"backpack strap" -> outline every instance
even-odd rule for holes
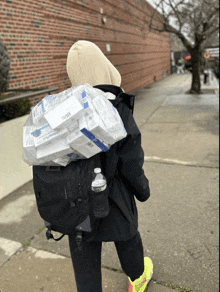
[[[78,249],[81,250],[82,248],[81,244],[82,242],[82,232],[83,231],[79,230],[77,231],[77,235],[75,239],[76,240]]]
[[[51,224],[49,224],[45,227],[47,227],[46,236],[48,240],[51,239],[56,240],[54,241],[58,241],[61,240],[65,235],[66,234],[62,234],[59,238],[54,238],[54,237],[51,231]]]
[[[132,112],[133,115],[134,105],[135,95],[131,94],[129,94],[122,92],[122,94],[121,92],[117,98],[116,103],[115,101],[115,104],[113,100],[113,104],[117,109],[118,103],[119,105],[122,101],[122,103],[126,104],[126,105]]]
[[[132,112],[133,115],[134,105],[135,95],[131,94],[130,94],[123,92],[122,88],[119,87],[114,85],[97,85],[93,87],[96,88],[97,88],[105,92],[110,92],[114,94],[117,97],[116,100],[111,100],[112,104],[117,108],[118,104],[122,103],[121,102],[125,103]]]

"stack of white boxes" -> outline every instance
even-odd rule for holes
[[[65,166],[72,161],[79,159],[86,159],[102,151],[106,151],[116,142],[124,138],[127,134],[121,119],[117,111],[101,90],[95,89],[87,84],[73,87],[54,95],[49,95],[42,99],[32,110],[23,128],[23,158],[29,165],[60,165]]]

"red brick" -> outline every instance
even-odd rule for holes
[[[10,80],[10,88],[34,88],[58,86],[62,91],[70,84],[66,71],[66,60],[69,49],[76,40],[83,39],[95,42],[109,59],[118,69],[122,76],[124,90],[132,91],[152,83],[156,79],[162,78],[162,73],[170,71],[170,40],[169,35],[149,32],[146,22],[149,18],[152,8],[145,0],[127,0],[123,1],[113,0],[83,0],[83,7],[78,0],[44,0],[45,4],[41,1],[29,0],[13,0],[12,4],[1,3],[0,8],[1,23],[0,24],[2,41],[7,46],[11,61],[10,75],[18,78]],[[111,51],[107,53],[106,48],[107,42],[111,47]],[[106,24],[102,24],[102,16],[107,18]],[[159,20],[155,20],[156,25],[160,25]],[[46,81],[41,78],[42,74],[46,79]],[[104,13],[100,14],[100,7]],[[8,12],[11,16],[5,16]]]

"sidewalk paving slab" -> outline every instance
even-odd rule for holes
[[[4,198],[10,193],[18,188],[27,182],[32,179],[32,171],[31,167],[26,164],[22,159],[22,136],[23,126],[28,116],[27,115],[20,117],[0,124],[0,135],[1,139],[0,148],[0,162],[1,160],[0,169],[0,199]]]
[[[9,260],[11,256],[15,254],[22,246],[23,245],[19,242],[12,241],[4,238],[0,237],[0,267]]]
[[[176,291],[159,284],[163,282],[193,289],[197,292],[218,292],[218,180],[218,154],[216,150],[218,146],[218,123],[218,99],[214,94],[195,96],[184,94],[190,87],[190,74],[170,76],[137,93],[134,113],[136,122],[142,133],[142,142],[145,153],[144,170],[150,182],[151,198],[145,203],[137,202],[139,213],[139,228],[143,242],[145,255],[150,256],[154,264],[154,271],[153,280],[149,285],[148,292],[161,292]],[[45,230],[38,233],[44,224],[38,213],[35,202],[32,183],[28,175],[26,184],[22,181],[21,187],[0,200],[0,228],[1,232],[0,245],[0,292],[7,292],[60,291],[65,292],[76,291],[67,237],[63,238],[60,242],[46,241]],[[103,243],[102,263],[103,269],[103,292],[127,292],[127,278],[121,271],[119,260],[113,243]],[[23,248],[22,245],[30,240],[30,248]],[[213,87],[206,84],[206,88]]]
[[[0,292],[36,292],[40,291],[51,292],[77,292],[73,271],[71,259],[60,255],[36,249],[30,247],[25,249],[21,249],[15,254],[1,267],[0,280]],[[106,269],[102,269],[103,283],[103,292],[127,292],[128,280],[125,274],[116,272]],[[151,282],[147,291],[150,292],[165,292],[172,291],[168,288]]]

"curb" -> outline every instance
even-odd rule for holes
[[[70,258],[54,253],[34,248],[30,246],[26,248],[21,245],[21,243],[3,238],[0,238],[0,252],[1,284],[2,289],[8,285],[9,277],[10,279],[10,292],[30,291],[24,289],[29,289],[28,287],[33,287],[33,292],[38,291],[37,287],[41,287],[40,291],[53,291],[49,289],[57,289],[56,291],[65,291],[59,289],[65,289],[66,292],[69,288],[73,292],[77,292],[75,282],[74,275]],[[102,267],[103,281],[103,291],[110,292],[124,292],[127,288],[127,276],[123,273],[119,273],[110,269]],[[146,291],[151,292],[173,292],[178,291],[157,283],[152,279],[150,282]],[[49,264],[50,269],[46,268],[44,264]],[[62,274],[66,279],[64,282],[62,278]],[[15,276],[17,279],[16,284],[14,280]],[[48,277],[50,277],[50,281],[48,282]],[[57,274],[60,277],[57,279]],[[30,273],[32,277],[28,274]]]

